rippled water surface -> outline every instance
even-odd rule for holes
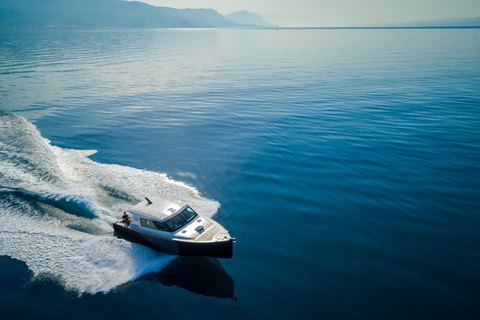
[[[336,30],[194,30],[160,29],[83,31],[33,30],[0,31],[0,314],[9,319],[30,317],[49,319],[122,318],[141,317],[179,319],[475,319],[480,318],[480,29]],[[115,237],[111,225],[124,210],[150,193],[187,201],[199,212],[214,217],[237,238],[232,259],[181,258],[165,255]]]

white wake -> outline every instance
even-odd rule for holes
[[[48,140],[44,139],[34,125],[18,115],[0,115],[0,253],[25,262],[35,276],[48,276],[59,280],[67,289],[85,293],[107,292],[122,284],[136,279],[142,275],[160,270],[175,258],[155,251],[143,246],[114,237],[111,223],[119,219],[124,210],[149,195],[157,195],[190,203],[193,208],[202,215],[211,216],[220,208],[218,202],[202,198],[196,189],[183,183],[171,180],[166,175],[119,165],[110,165],[97,163],[88,158],[95,150],[73,150],[52,146]]]

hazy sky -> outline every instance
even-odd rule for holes
[[[322,27],[353,26],[383,23],[395,23],[448,18],[480,17],[480,0],[240,0],[139,0],[153,5],[180,8],[212,8],[225,15],[235,11],[246,10],[265,15],[268,20],[278,19],[278,21],[269,21],[284,26],[317,26]],[[283,19],[283,23],[278,22]]]

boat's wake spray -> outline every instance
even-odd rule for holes
[[[202,214],[210,215],[218,209],[219,203],[201,197],[195,188],[169,179],[166,175],[119,165],[108,165],[95,162],[87,157],[97,152],[93,150],[73,150],[52,146],[31,123],[19,116],[0,114],[0,244],[0,253],[25,262],[35,275],[49,275],[60,280],[66,288],[83,293],[106,292],[121,284],[135,279],[146,273],[160,270],[173,258],[113,236],[112,222],[119,220],[125,210],[143,198],[144,194],[154,194],[189,202],[196,211]]]

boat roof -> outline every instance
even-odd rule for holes
[[[173,215],[185,207],[187,204],[182,202],[170,200],[160,197],[153,196],[148,198],[149,202],[146,197],[143,201],[132,207],[128,210],[130,213],[140,215],[152,219],[163,220]]]

